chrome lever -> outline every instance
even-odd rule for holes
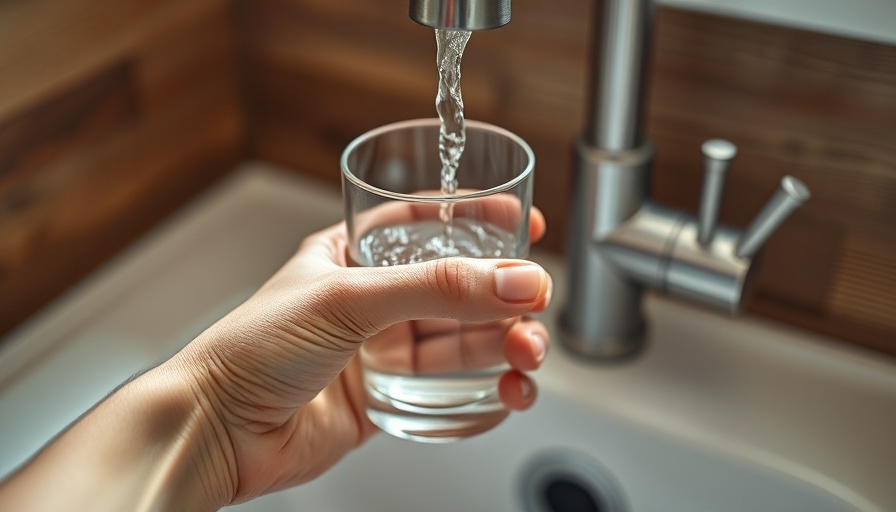
[[[791,213],[807,201],[811,196],[809,189],[802,181],[791,176],[784,176],[779,187],[740,238],[735,249],[735,255],[739,258],[752,258],[767,240]]]
[[[701,148],[704,158],[704,179],[698,219],[698,243],[704,248],[708,247],[715,234],[723,189],[728,168],[737,151],[736,146],[727,140],[719,139],[712,139],[705,141]]]

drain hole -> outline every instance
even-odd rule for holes
[[[578,482],[571,480],[562,480],[558,479],[547,484],[544,490],[544,498],[550,512],[604,512],[604,508],[600,506],[596,497],[591,495],[589,491]]]
[[[537,454],[524,466],[520,480],[520,496],[524,509],[528,512],[625,512],[623,494],[607,469],[592,458],[580,453],[568,450],[555,449]]]

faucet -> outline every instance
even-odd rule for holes
[[[649,187],[654,148],[644,132],[644,105],[653,9],[653,0],[602,0],[596,11],[591,92],[587,126],[575,145],[576,161],[567,251],[569,279],[566,300],[560,321],[561,341],[571,352],[593,360],[622,360],[642,352],[647,335],[642,305],[644,292],[653,289],[735,314],[750,292],[758,251],[782,222],[811,196],[807,187],[793,176],[784,176],[775,192],[749,226],[742,230],[717,224],[726,173],[737,151],[733,143],[719,139],[708,140],[701,146],[704,158],[704,182],[697,216],[662,206],[650,199]],[[500,27],[510,20],[510,0],[410,0],[410,17],[419,23],[437,29],[478,30]]]
[[[505,25],[510,21],[511,9],[511,0],[410,0],[409,15],[415,21],[430,28],[439,29],[475,31],[497,28]]]

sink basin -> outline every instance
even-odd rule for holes
[[[896,511],[896,362],[849,346],[755,318],[732,318],[652,295],[645,304],[651,328],[648,348],[641,357],[623,364],[599,366],[575,359],[556,344],[536,377],[540,399],[530,411],[516,414],[493,431],[472,439],[448,445],[423,445],[379,435],[315,482],[231,508],[246,511],[312,510],[343,511],[448,510],[529,511]],[[341,218],[340,191],[256,162],[244,165],[227,180],[5,339],[0,347],[0,474],[7,474],[61,429],[130,375],[165,358],[247,296],[291,254],[304,236]],[[562,299],[563,265],[555,256],[536,252],[533,257],[552,272]],[[556,301],[542,316],[551,329],[560,304]]]
[[[417,445],[381,435],[322,478],[310,484],[251,502],[233,509],[243,511],[302,510],[352,511],[361,510],[389,511],[398,510],[453,511],[461,510],[504,511],[604,510],[611,511],[757,511],[762,510],[832,512],[864,510],[857,500],[852,502],[791,474],[688,442],[654,429],[587,409],[549,389],[540,395],[538,406],[525,414],[517,415],[491,433],[450,446]],[[572,503],[583,494],[596,508],[562,508],[561,503]]]

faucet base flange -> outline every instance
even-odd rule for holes
[[[647,346],[646,324],[642,322],[639,329],[627,336],[621,337],[605,337],[598,339],[583,336],[569,326],[565,313],[561,313],[558,323],[562,345],[567,350],[590,361],[598,363],[614,363],[625,362],[638,357]]]

